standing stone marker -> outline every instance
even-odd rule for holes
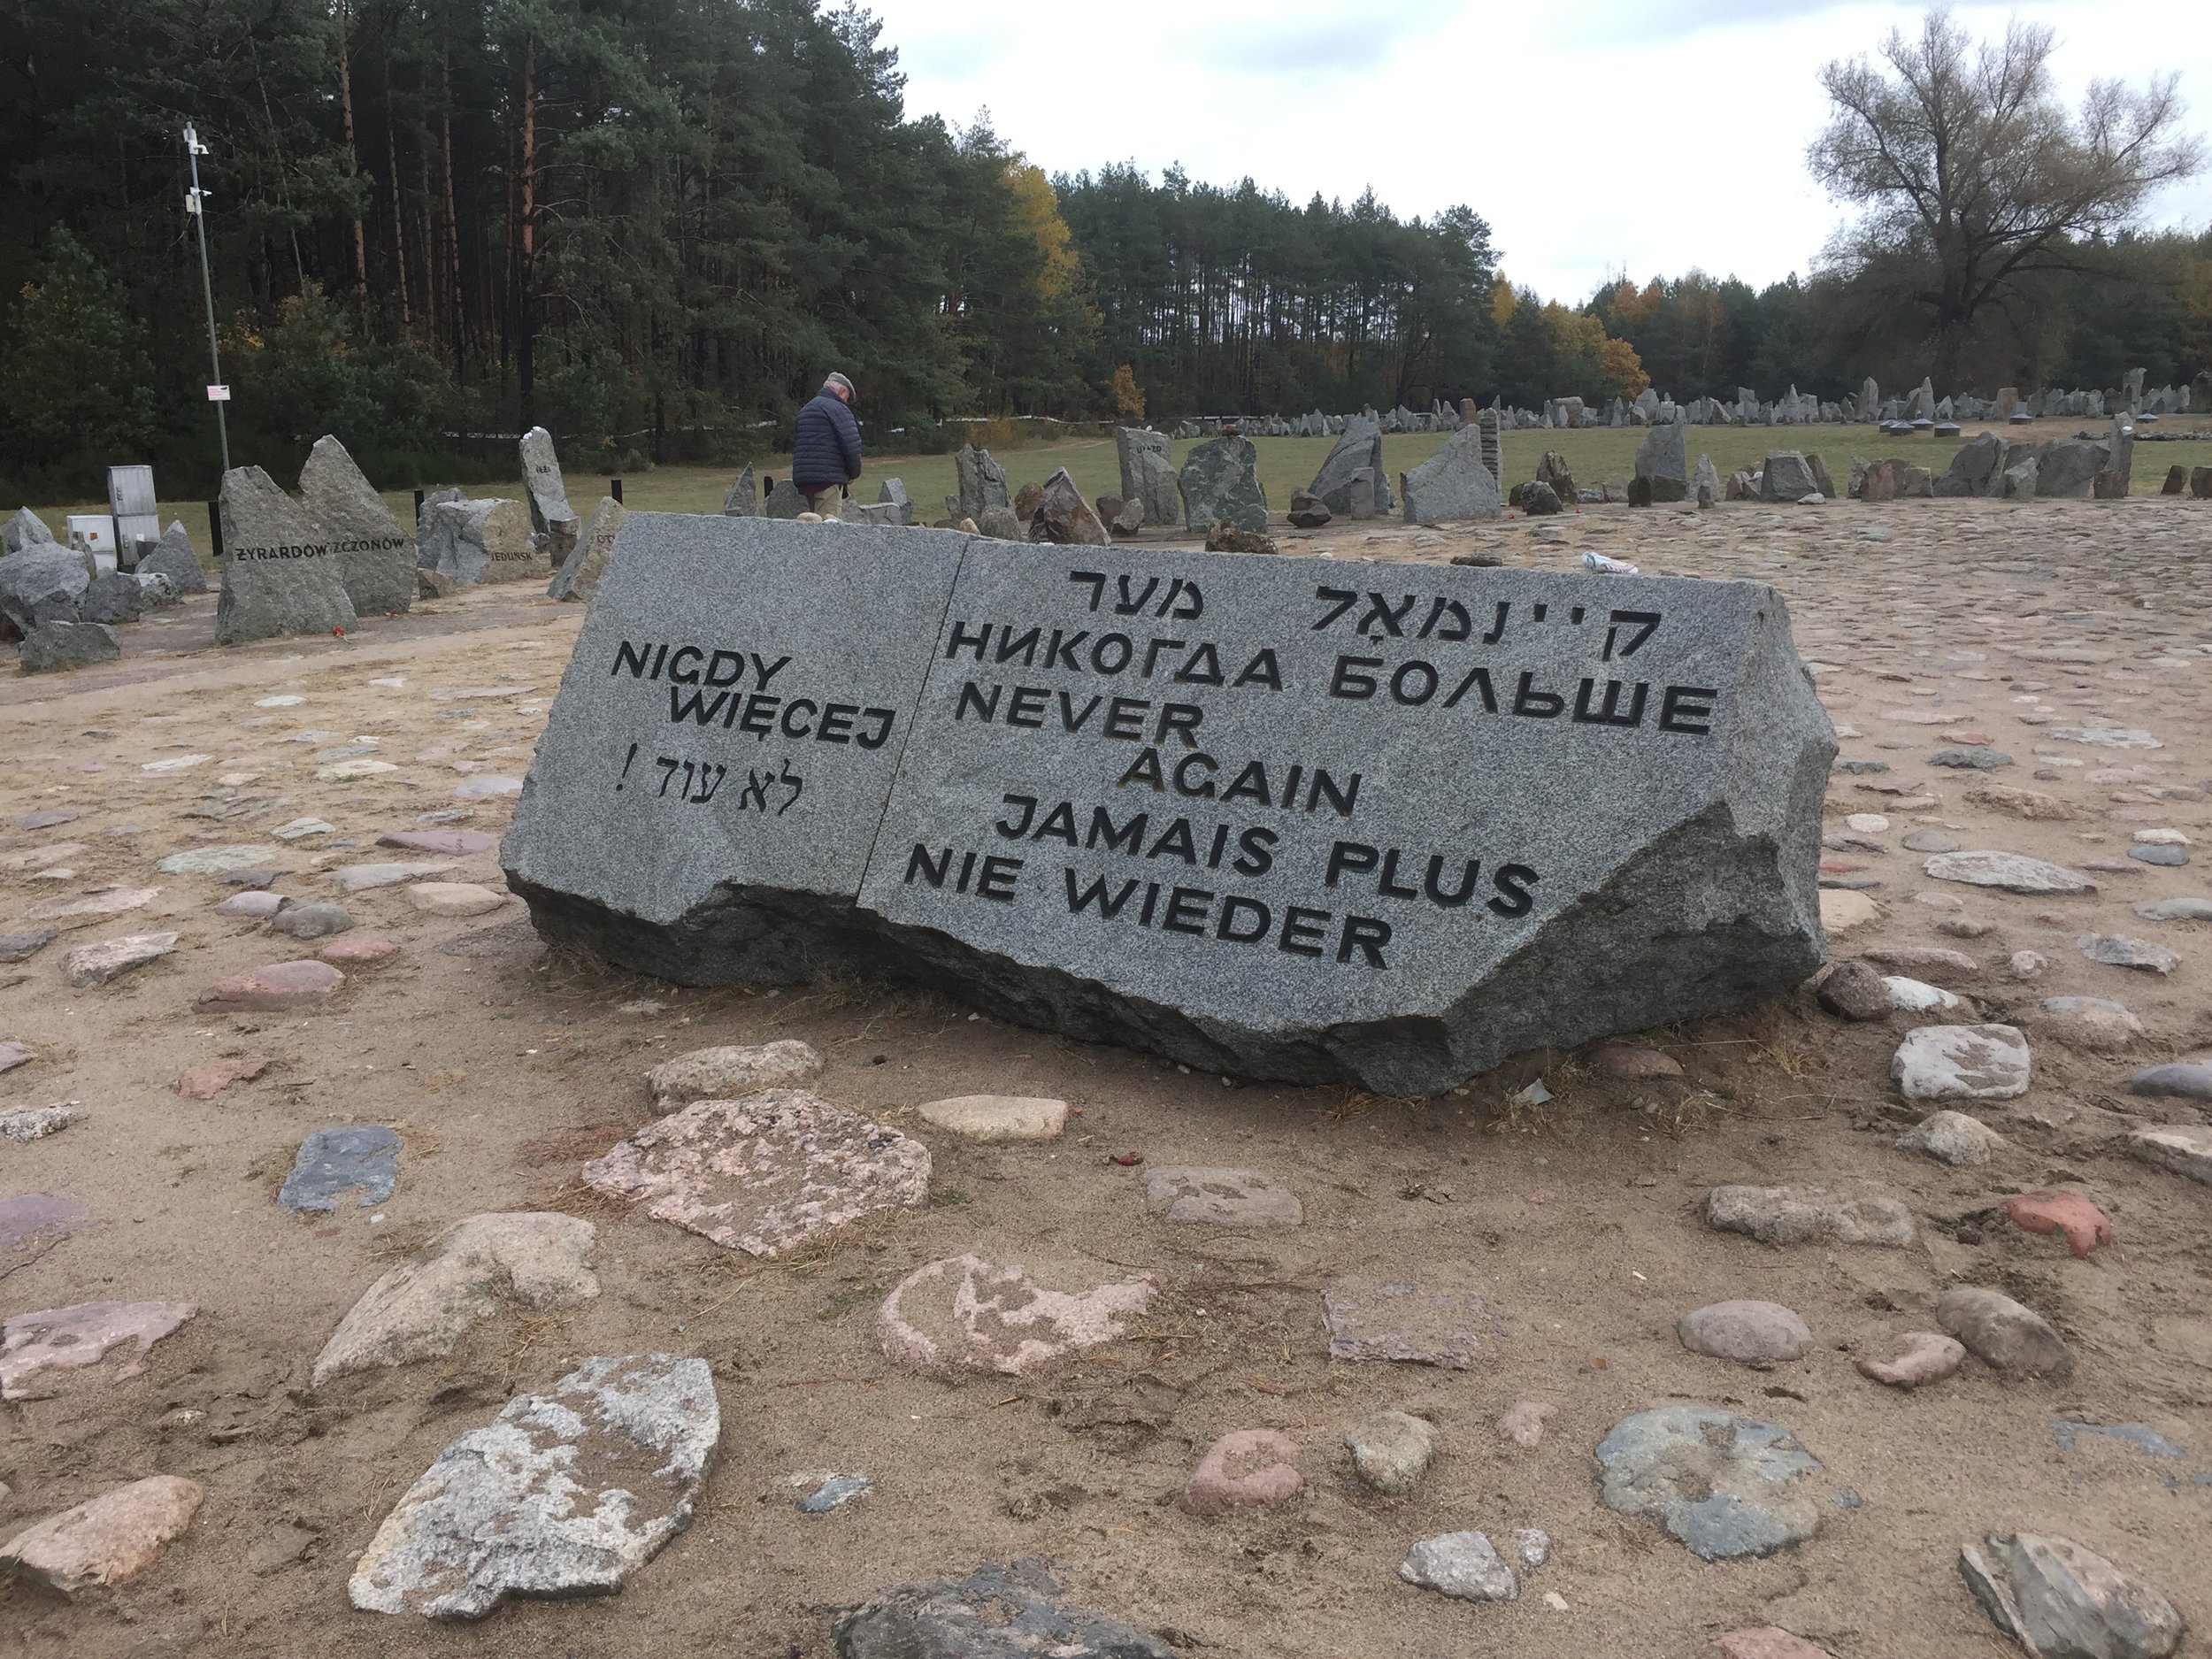
[[[372,616],[403,613],[410,610],[417,588],[415,537],[406,533],[337,439],[326,435],[317,442],[301,473],[300,487],[307,512],[330,542],[350,603],[357,614]]]
[[[1308,491],[1326,504],[1334,515],[1362,518],[1392,511],[1395,503],[1388,489],[1384,465],[1379,419],[1370,412],[1349,417],[1344,433],[1333,447]],[[1367,513],[1356,510],[1353,493],[1355,474],[1363,467],[1376,482],[1376,500]]]
[[[137,567],[137,574],[160,574],[169,579],[178,594],[202,594],[209,591],[205,573],[192,547],[189,535],[181,521],[173,521],[152,551],[141,560]]]
[[[791,520],[808,511],[806,497],[787,477],[773,482],[764,502],[762,516],[772,519]]]
[[[502,857],[541,932],[685,984],[867,972],[953,988],[997,1016],[1245,1075],[1432,1094],[1516,1053],[1726,1010],[1798,982],[1823,958],[1816,886],[1820,810],[1834,738],[1793,649],[1781,599],[1764,585],[1448,567],[1414,570],[1085,548],[1058,557],[945,533],[775,526],[635,514],[565,680]],[[743,618],[721,638],[697,618]]]
[[[1194,533],[1206,534],[1217,523],[1245,530],[1264,532],[1268,508],[1256,472],[1256,451],[1249,440],[1238,436],[1226,436],[1197,444],[1190,452],[1179,477],[1186,528]]]
[[[1637,480],[1646,481],[1651,503],[1679,503],[1687,498],[1689,472],[1684,426],[1678,421],[1655,425],[1634,453],[1634,473]]]
[[[761,516],[761,495],[754,465],[749,463],[738,474],[727,493],[721,511],[725,516],[745,518]]]
[[[987,449],[964,446],[954,455],[958,488],[959,516],[980,522],[983,513],[992,507],[1011,507],[1011,498],[1006,474]]]
[[[1494,477],[1483,459],[1481,435],[1478,428],[1463,427],[1451,436],[1434,456],[1405,476],[1404,520],[1409,523],[1432,525],[1451,520],[1501,518],[1505,507]],[[1571,481],[1564,498],[1574,499]]]
[[[226,537],[214,637],[219,644],[234,644],[264,638],[354,630],[358,621],[329,538],[262,469],[248,465],[225,473],[219,498]]]
[[[518,448],[524,484],[527,494],[532,530],[551,539],[551,561],[555,565],[564,561],[582,528],[577,516],[570,506],[551,434],[542,426],[534,426],[519,440]]]
[[[433,567],[464,585],[549,579],[553,569],[548,541],[531,533],[527,510],[523,503],[509,499],[480,498],[442,503],[430,510],[430,529],[424,538],[426,551],[433,556]]]
[[[857,950],[853,905],[968,536],[942,531],[636,512],[625,520],[621,559],[611,562],[582,628],[501,856],[541,929],[677,982],[780,981],[851,969]]]
[[[1181,518],[1181,502],[1177,473],[1169,458],[1169,441],[1165,434],[1149,429],[1117,426],[1115,433],[1124,503],[1141,503],[1141,522],[1159,526],[1174,526]]]
[[[624,506],[610,495],[602,498],[586,531],[549,585],[548,597],[590,602],[603,579],[626,514]]]

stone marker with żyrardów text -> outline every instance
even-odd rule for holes
[[[329,542],[349,599],[357,615],[378,616],[408,612],[417,589],[415,536],[406,533],[337,439],[326,435],[317,442],[301,473],[300,487],[307,513]]]
[[[225,540],[215,633],[218,643],[233,644],[269,637],[350,632],[358,625],[329,536],[262,469],[248,465],[223,475],[219,498]]]
[[[1756,584],[1007,546],[951,534],[634,515],[582,634],[502,857],[541,932],[682,983],[803,980],[826,972],[872,972],[932,984],[1021,1023],[1148,1048],[1218,1071],[1430,1094],[1517,1053],[1725,1010],[1798,983],[1823,957],[1816,885],[1821,803],[1834,745],[1772,589]]]

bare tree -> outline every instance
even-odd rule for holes
[[[2078,268],[2086,243],[2130,225],[2157,187],[2193,174],[2204,162],[2201,142],[2179,130],[2184,111],[2173,73],[2154,78],[2139,91],[2110,80],[2091,82],[2077,113],[2059,103],[2049,70],[2055,38],[2051,28],[2012,20],[2001,42],[1978,42],[1940,7],[1929,12],[1916,39],[1893,29],[1876,64],[1863,58],[1830,62],[1820,73],[1833,117],[1808,150],[1809,168],[1832,196],[1866,210],[1832,242],[1830,254],[1848,270],[1903,276],[1904,294],[1924,312],[1934,343],[1936,380],[1949,390],[1978,316],[2019,296],[2034,273]]]

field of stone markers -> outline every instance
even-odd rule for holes
[[[2202,1648],[2212,1618],[2212,502],[2145,491],[2198,445],[2139,445],[2130,499],[1613,506],[1431,529],[1377,518],[1271,534],[1362,592],[1455,565],[1581,575],[1592,553],[1655,575],[1771,583],[1838,741],[1823,809],[1818,901],[1830,964],[1749,1010],[1527,1054],[1432,1094],[1255,1081],[983,1016],[924,974],[684,988],[538,936],[500,856],[564,675],[611,677],[575,650],[587,612],[526,584],[465,588],[347,632],[215,648],[211,594],[147,612],[111,662],[0,685],[0,1659],[424,1655],[600,1659],[1092,1659],[1995,1658],[2012,1608],[2044,1652],[2148,1658]],[[564,853],[618,879],[649,853],[584,804],[565,809]],[[757,1133],[750,1185],[714,1178],[715,1137]],[[699,638],[766,645],[769,618],[714,615]],[[1715,432],[1723,476],[1781,437]],[[1874,434],[1803,433],[1836,474]],[[1221,565],[1179,532],[1145,530],[1133,545]],[[641,480],[628,505],[715,511]],[[1516,433],[1509,475],[1525,478],[1551,434]],[[701,1105],[771,1091],[757,1123]],[[592,1519],[551,1525],[563,1493],[593,1494]],[[929,518],[951,482],[910,475]],[[1286,755],[1324,742],[1283,720]],[[1356,929],[1325,947],[1358,970]],[[1623,995],[1593,959],[1586,994]]]

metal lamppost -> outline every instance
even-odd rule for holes
[[[228,387],[222,382],[215,316],[213,309],[204,204],[207,193],[200,188],[196,159],[210,151],[198,141],[195,126],[188,122],[182,131],[192,179],[187,199],[187,211],[196,221],[211,355],[211,378],[207,393],[217,411],[223,472],[231,470],[224,404],[229,400]]]

